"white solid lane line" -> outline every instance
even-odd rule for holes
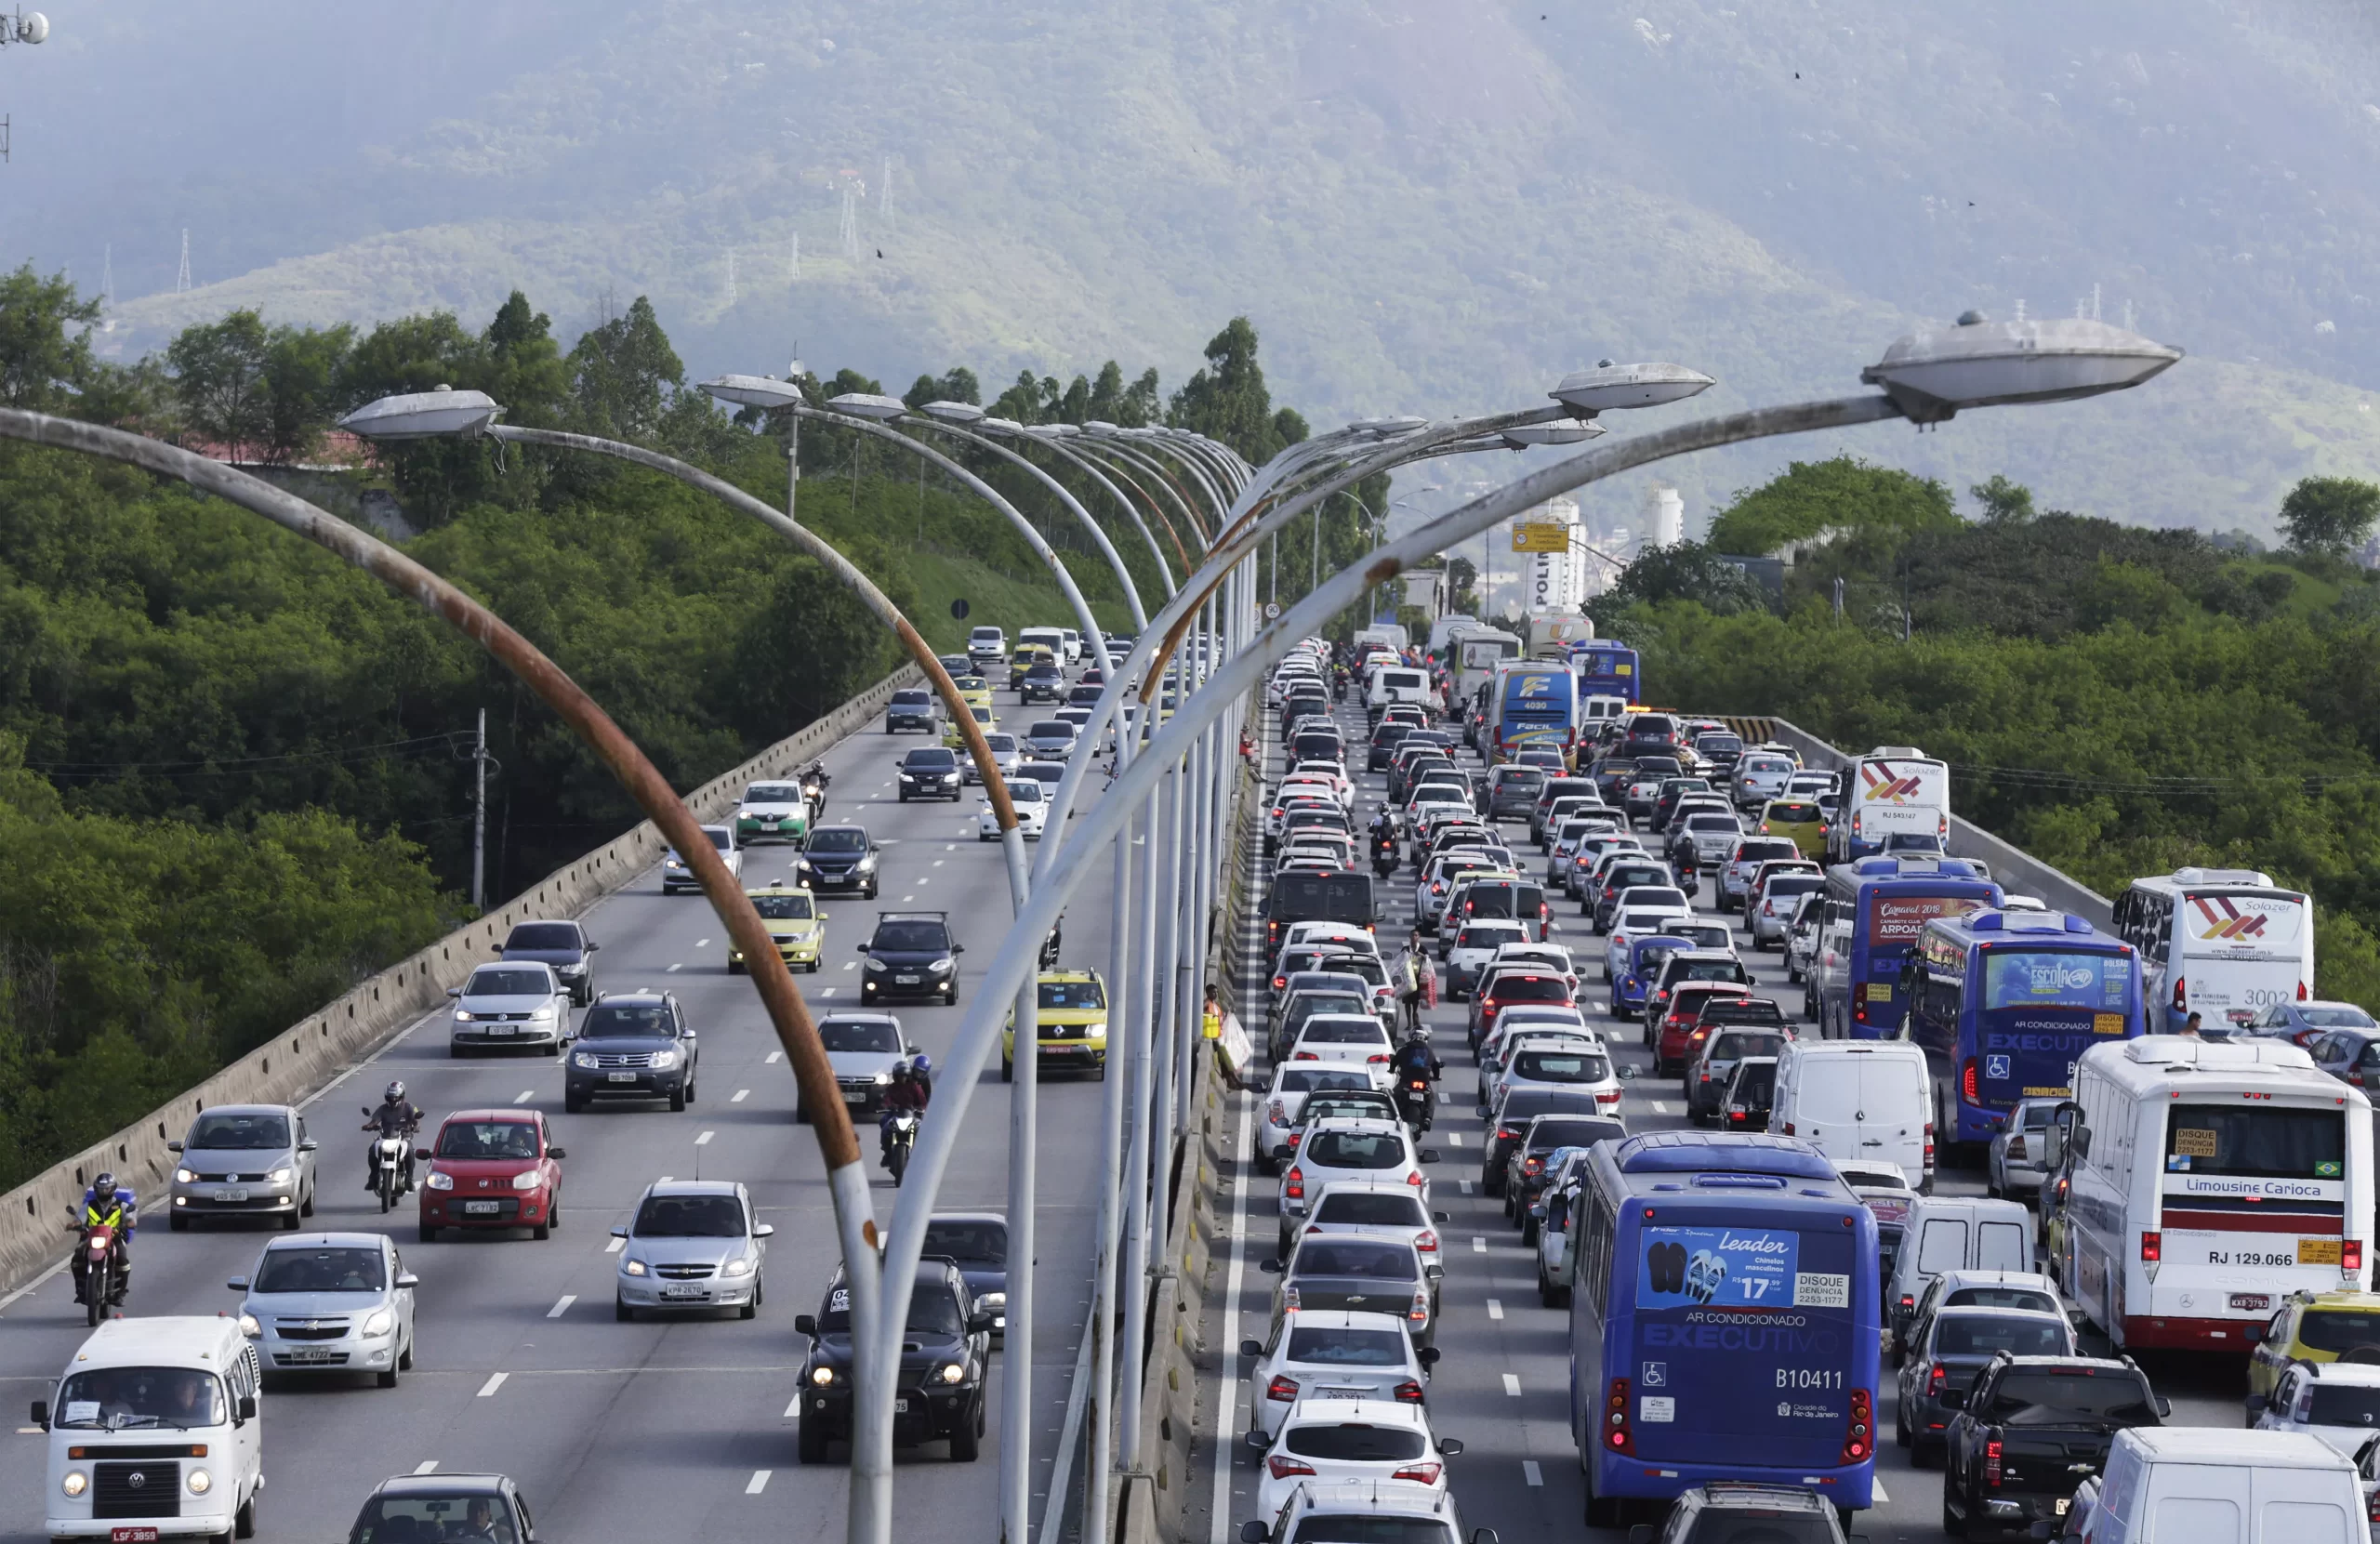
[[[576,1300],[575,1294],[566,1294],[561,1297],[546,1316],[549,1319],[561,1318]]]
[[[491,1375],[477,1392],[477,1397],[484,1398],[493,1396],[506,1381],[509,1375],[503,1372],[497,1372]]]

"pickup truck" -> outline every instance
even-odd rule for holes
[[[2055,1537],[2080,1485],[2098,1474],[2118,1432],[2128,1428],[2159,1426],[2171,1409],[2131,1359],[2003,1355],[1987,1365],[1963,1400],[1947,1431],[1941,1521],[1951,1537],[1970,1541],[2030,1538],[2035,1523],[2045,1523]]]

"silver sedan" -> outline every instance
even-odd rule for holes
[[[734,1308],[741,1318],[753,1319],[763,1298],[762,1269],[771,1225],[756,1222],[746,1187],[734,1181],[662,1181],[647,1188],[628,1226],[612,1229],[613,1235],[626,1241],[615,1273],[615,1319],[631,1322],[639,1311]]]
[[[277,1240],[261,1253],[251,1276],[233,1276],[226,1285],[245,1294],[239,1315],[241,1330],[255,1341],[264,1369],[276,1373],[371,1373],[380,1388],[393,1388],[415,1360],[415,1276],[405,1272],[392,1239],[378,1234],[322,1234]]]

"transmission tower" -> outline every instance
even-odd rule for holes
[[[799,233],[795,232],[789,237],[788,257],[788,283],[799,283],[800,276],[800,257]]]
[[[879,214],[885,229],[888,232],[893,229],[893,213],[892,158],[888,155],[883,158]]]
[[[189,231],[185,228],[181,230],[179,259],[176,285],[176,293],[184,293],[192,289],[190,257]]]
[[[840,237],[844,255],[848,258],[855,260],[861,256],[856,216],[857,193],[853,186],[847,183],[842,191]]]
[[[727,305],[732,308],[736,304],[738,298],[735,270],[735,257],[734,249],[731,246],[727,251],[726,291]]]

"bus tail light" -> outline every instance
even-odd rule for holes
[[[1971,1105],[1979,1103],[1978,1073],[1978,1063],[1975,1058],[1968,1058],[1964,1062],[1961,1074],[1961,1095],[1964,1102]]]
[[[2186,977],[2175,976],[2171,1005],[2175,1011],[2182,1011],[2186,1010],[2188,1001]]]
[[[1854,985],[1851,996],[1854,1020],[1860,1023],[1866,1023],[1868,1017],[1868,983],[1860,983]]]
[[[2362,1266],[2363,1247],[2360,1239],[2347,1239],[2342,1241],[2342,1258],[2341,1264],[2343,1272],[2352,1273],[2360,1271]]]
[[[1870,1392],[1864,1389],[1851,1390],[1849,1424],[1840,1458],[1844,1464],[1853,1464],[1868,1461],[1873,1455],[1872,1401]]]
[[[2140,1236],[2139,1256],[2144,1265],[2147,1276],[2153,1283],[2157,1274],[2162,1258],[2162,1234],[2157,1231],[2144,1231]]]
[[[1626,1378],[1611,1379],[1606,1402],[1604,1442],[1612,1450],[1625,1454],[1631,1452],[1633,1445],[1628,1412],[1630,1383]]]
[[[1301,1387],[1296,1380],[1284,1375],[1276,1375],[1267,1385],[1265,1397],[1270,1401],[1294,1404],[1299,1396]]]
[[[2003,1472],[2003,1443],[1997,1438],[1987,1442],[1984,1457],[1983,1478],[1986,1485],[1996,1488],[2002,1484]]]

